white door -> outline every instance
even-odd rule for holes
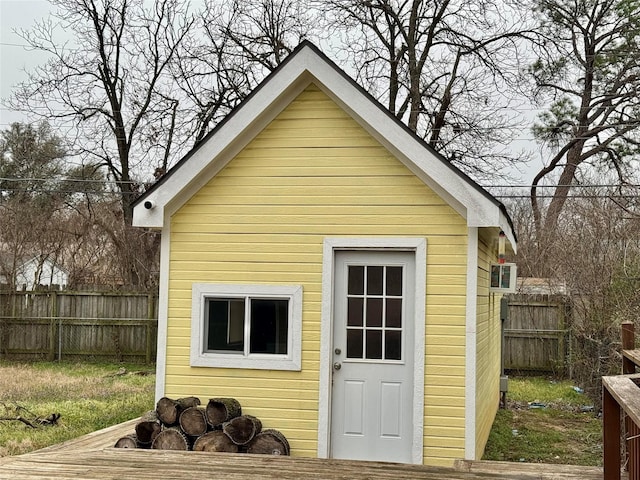
[[[331,416],[331,457],[336,458],[403,462],[410,463],[412,459],[413,341],[415,257],[411,252],[353,252],[336,252],[335,265],[332,391]]]

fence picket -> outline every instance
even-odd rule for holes
[[[509,311],[508,317],[504,324],[504,349],[503,356],[505,369],[521,371],[556,371],[561,370],[566,366],[568,352],[570,348],[570,331],[567,318],[568,304],[565,297],[558,295],[543,295],[511,294],[507,296]]]

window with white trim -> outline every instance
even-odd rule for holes
[[[301,370],[302,286],[245,285],[223,284],[193,284],[192,291],[191,366],[198,366],[290,370]]]

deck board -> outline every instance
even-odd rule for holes
[[[2,466],[0,478],[20,480],[46,479],[116,479],[159,476],[178,480],[200,478],[296,480],[302,479],[350,480],[354,478],[384,480],[413,479],[436,480],[478,480],[482,479],[525,480],[538,480],[544,478],[572,478],[568,477],[542,477],[537,473],[512,473],[508,472],[494,473],[461,471],[447,468],[376,462],[362,462],[240,454],[121,449],[110,449],[75,452],[61,450],[15,457]]]
[[[456,470],[476,473],[533,475],[540,480],[563,480],[567,479],[596,480],[601,480],[603,477],[603,471],[602,467],[597,467],[570,465],[510,462],[457,460],[454,467]]]
[[[275,480],[350,480],[354,479],[389,480],[498,480],[593,480],[602,478],[602,469],[587,467],[570,467],[561,465],[513,464],[502,462],[480,462],[458,461],[455,468],[448,468],[380,462],[361,462],[341,460],[240,454],[124,449],[111,448],[121,436],[132,433],[137,420],[133,420],[60,444],[19,456],[0,458],[0,480],[25,480],[45,479],[60,480],[101,480],[133,478],[171,478],[177,480],[204,478]]]

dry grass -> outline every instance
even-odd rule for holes
[[[45,417],[53,413],[60,413],[61,417],[57,425],[34,428],[15,420],[0,420],[0,457],[25,453],[70,439],[133,418],[153,408],[154,374],[148,374],[153,370],[151,366],[61,363],[44,363],[20,364],[0,362],[0,417],[13,418],[21,416],[31,421],[38,417]],[[142,370],[144,375],[137,374]]]
[[[583,412],[583,407],[593,406],[593,400],[587,396],[576,392],[571,381],[554,381],[544,378],[525,378],[509,378],[508,409],[498,411],[485,452],[484,459],[517,462],[533,462],[601,466],[602,458],[602,421],[590,411]],[[530,408],[531,402],[544,408]]]

